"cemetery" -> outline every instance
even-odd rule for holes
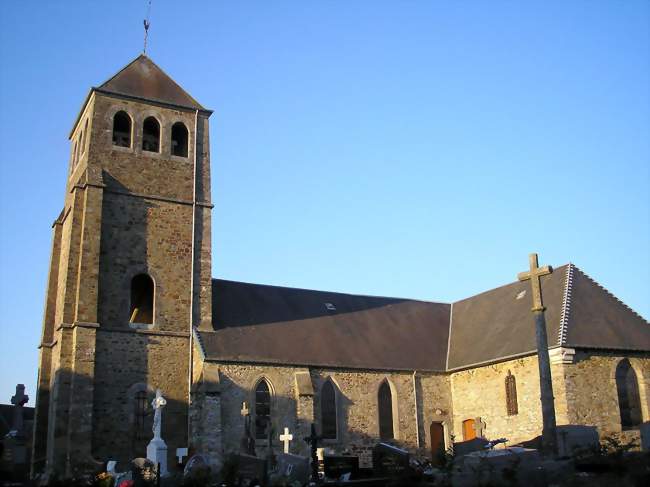
[[[109,461],[96,468],[97,472],[76,478],[37,477],[30,480],[27,469],[28,457],[23,407],[28,398],[20,383],[12,399],[13,417],[11,429],[2,439],[0,461],[0,479],[5,486],[74,487],[220,487],[393,486],[498,486],[502,485],[553,486],[605,486],[615,482],[623,486],[647,485],[650,475],[650,453],[646,444],[641,451],[634,441],[623,443],[615,437],[599,439],[583,429],[581,439],[569,452],[568,433],[562,431],[557,439],[562,444],[559,455],[545,455],[542,450],[518,446],[509,446],[506,437],[490,441],[483,438],[451,446],[447,451],[441,450],[437,458],[417,457],[393,444],[378,441],[372,450],[372,468],[362,468],[357,456],[336,454],[322,446],[315,424],[311,423],[311,435],[297,439],[286,426],[275,442],[273,427],[267,429],[269,445],[278,445],[277,451],[272,447],[263,454],[257,455],[246,403],[242,407],[244,428],[240,451],[229,453],[222,464],[216,465],[208,456],[182,448],[176,449],[174,465],[167,465],[168,452],[161,430],[166,402],[162,392],[157,390],[151,405],[154,411],[153,426],[146,458],[135,458],[128,462]],[[310,456],[303,456],[289,452],[293,441],[303,442],[309,447]],[[644,441],[648,441],[649,428],[646,424],[642,433]]]

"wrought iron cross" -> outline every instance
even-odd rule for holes
[[[538,256],[535,252],[529,255],[530,270],[528,271],[519,273],[518,276],[519,281],[531,280],[533,306],[531,311],[544,311],[543,301],[542,298],[540,277],[552,273],[552,268],[549,266],[544,266],[540,268],[538,265]]]

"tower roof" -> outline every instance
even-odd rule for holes
[[[150,59],[146,55],[141,54],[107,81],[97,88],[98,91],[155,101],[187,108],[202,110],[207,110],[201,105]]]

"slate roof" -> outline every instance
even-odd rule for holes
[[[444,370],[450,305],[402,299],[364,296],[217,280],[213,280],[213,316],[214,332],[200,332],[200,342],[208,360],[331,366],[342,366],[360,368],[404,370],[421,369]]]
[[[206,110],[200,104],[149,58],[145,55],[141,54],[98,88],[95,90],[154,101],[191,109]]]
[[[531,312],[530,282],[515,282],[451,304],[417,301],[405,299],[374,297],[243,283],[216,279],[213,283],[213,331],[198,331],[198,338],[206,360],[389,370],[414,370],[443,371],[464,368],[535,353],[535,335]],[[572,264],[556,268],[552,274],[542,277],[542,291],[545,305],[549,348],[560,346],[580,348],[650,352],[650,323],[634,312]]]

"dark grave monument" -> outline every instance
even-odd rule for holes
[[[256,479],[259,482],[265,482],[267,475],[267,460],[250,455],[244,454],[235,454],[233,457],[235,464],[236,472],[236,476],[239,482],[249,482]]]
[[[373,449],[372,455],[373,459],[373,467],[374,475],[378,477],[398,477],[405,476],[411,473],[409,465],[410,456],[407,451],[386,443],[379,443]]]
[[[351,479],[355,479],[359,478],[359,458],[354,456],[324,456],[324,472],[326,478],[337,479],[343,475],[349,473]]]
[[[318,445],[318,441],[322,439],[322,437],[316,434],[316,428],[314,423],[311,423],[311,433],[309,437],[304,438],[304,441],[310,445],[311,461],[311,481],[318,483],[319,479],[318,472],[319,464],[317,452]]]
[[[288,453],[279,453],[277,457],[274,480],[280,480],[286,484],[290,485],[297,481],[302,485],[306,485],[309,481],[310,475],[309,458]]]
[[[251,424],[250,412],[245,401],[244,403],[243,401],[242,406],[241,414],[244,419],[244,434],[241,441],[241,453],[248,455],[254,456],[256,455],[255,448],[255,440],[252,433]]]
[[[24,413],[24,407],[29,398],[25,393],[25,386],[17,383],[15,395],[11,397],[11,417],[11,425],[2,438],[2,446],[0,458],[0,476],[2,480],[19,480],[26,479],[28,475],[30,458],[29,451],[29,431],[25,428]]]

